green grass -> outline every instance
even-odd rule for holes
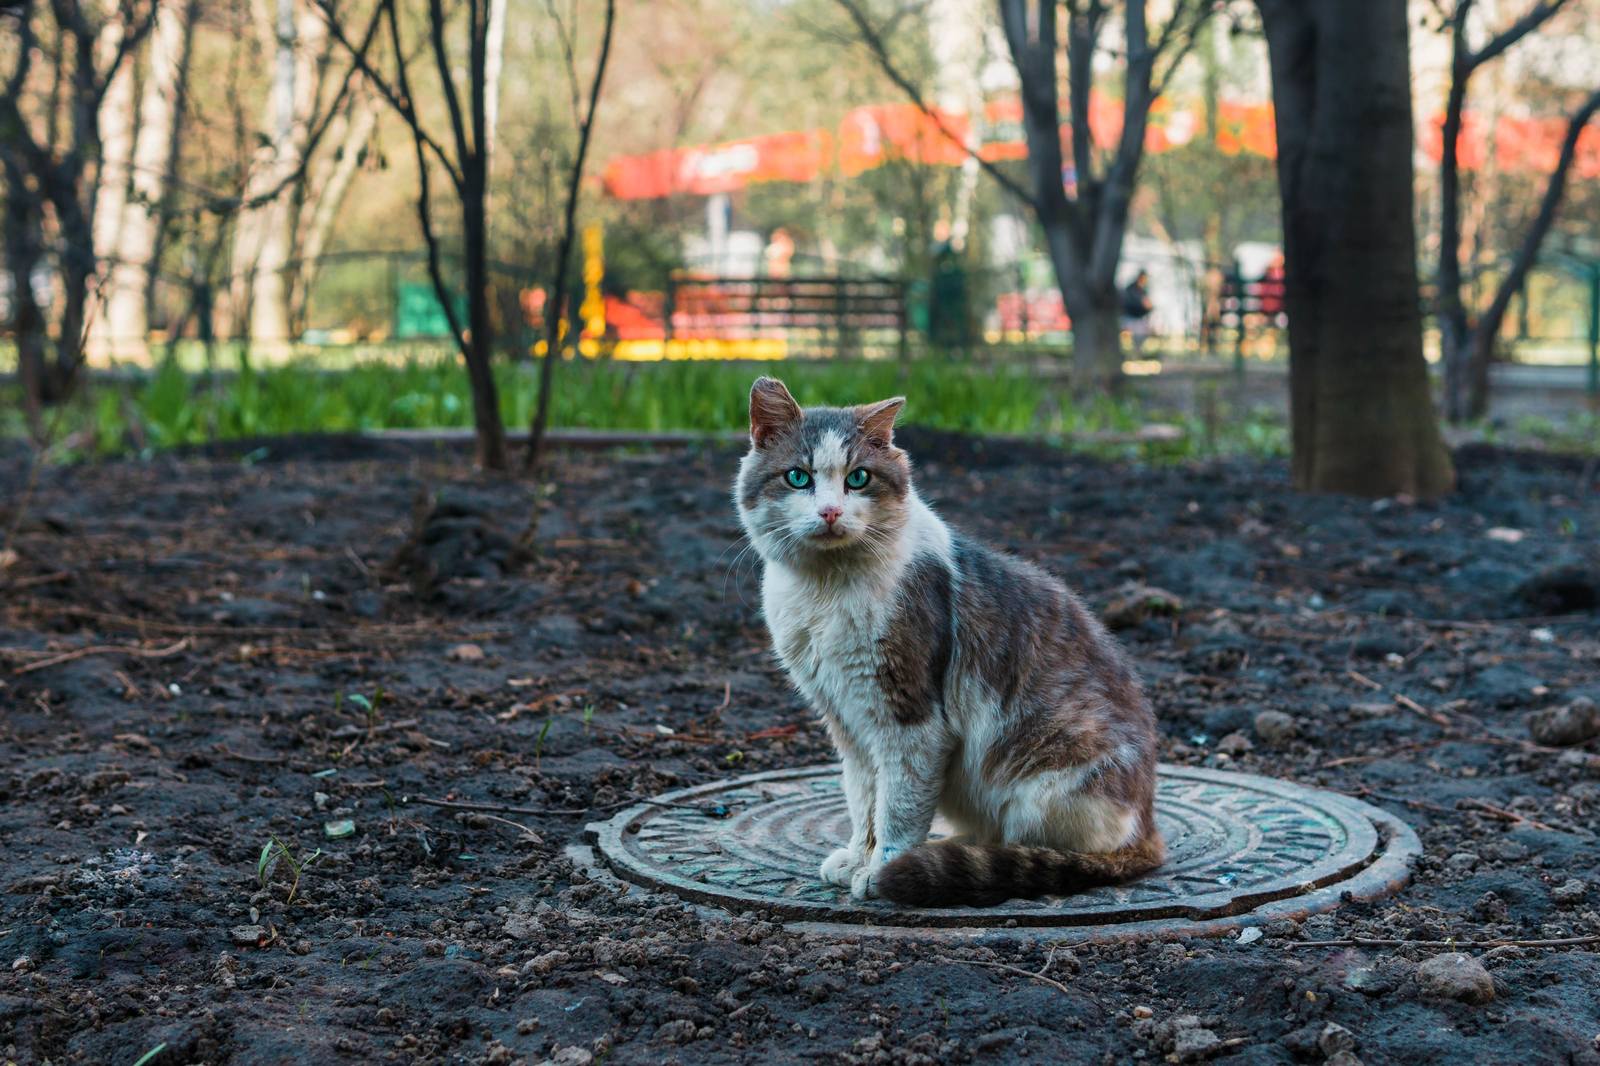
[[[907,363],[869,362],[744,364],[708,362],[633,364],[605,360],[569,362],[557,367],[551,425],[602,429],[723,431],[746,428],[749,383],[761,371],[782,376],[802,404],[853,404],[900,394],[907,396],[906,423],[972,433],[1026,435],[1067,442],[1087,434],[1128,433],[1151,421],[1178,422],[1187,434],[1182,442],[1111,446],[1110,451],[1156,459],[1215,453],[1284,454],[1287,442],[1282,423],[1257,414],[1226,411],[1205,421],[1148,408],[1131,399],[1075,403],[1061,382],[1034,375],[1023,367],[954,363],[928,358]],[[67,411],[58,438],[70,442],[64,450],[78,456],[141,453],[213,441],[291,434],[471,427],[471,410],[466,375],[453,360],[366,361],[337,371],[302,362],[261,369],[240,358],[232,371],[209,380],[172,361],[133,383],[94,379]],[[527,427],[535,404],[537,364],[502,365],[497,369],[502,415],[509,428]],[[0,434],[21,432],[13,404],[10,416],[0,414]]]

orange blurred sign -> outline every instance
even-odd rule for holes
[[[777,133],[714,145],[657,151],[646,155],[618,157],[608,164],[602,178],[606,193],[617,199],[651,199],[680,194],[709,195],[733,191],[755,183],[774,181],[805,182],[818,178],[830,162],[832,137],[824,130]]]
[[[734,191],[751,184],[774,181],[809,182],[834,167],[852,177],[896,159],[932,165],[961,165],[971,131],[968,116],[957,112],[927,113],[912,103],[863,106],[848,112],[836,133],[821,129],[772,134],[719,144],[661,151],[611,160],[602,177],[607,194],[618,199],[650,199],[680,194],[707,195]],[[1482,115],[1466,112],[1459,151],[1464,168],[1483,167],[1492,148],[1497,166],[1548,173],[1555,163],[1566,128],[1565,118],[1500,118],[1491,125]],[[1218,105],[1216,143],[1221,152],[1274,158],[1277,153],[1273,105],[1222,100]],[[978,153],[987,162],[1027,158],[1020,97],[1004,96],[986,102]],[[1170,151],[1203,136],[1205,123],[1201,108],[1160,98],[1152,108],[1144,139],[1150,153]],[[1094,90],[1089,99],[1089,122],[1095,148],[1114,150],[1123,130],[1123,109],[1119,99]],[[1581,135],[1572,174],[1579,179],[1600,178],[1600,127],[1592,124]],[[1419,144],[1426,157],[1437,163],[1442,154],[1441,115],[1419,125]],[[1060,134],[1070,161],[1071,124],[1062,124]]]

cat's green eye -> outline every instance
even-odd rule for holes
[[[812,484],[812,476],[806,471],[799,468],[792,468],[785,473],[786,484],[795,489],[806,489]]]
[[[852,489],[860,489],[864,487],[870,479],[870,474],[865,468],[857,468],[849,473],[845,479],[845,484]]]

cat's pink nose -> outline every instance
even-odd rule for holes
[[[830,527],[842,516],[842,507],[835,505],[827,505],[820,508],[818,513]]]

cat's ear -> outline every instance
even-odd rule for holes
[[[750,395],[750,434],[753,445],[759,449],[776,437],[799,424],[803,417],[803,412],[783,383],[776,379],[763,376],[753,384]]]
[[[906,401],[904,397],[895,397],[874,404],[864,405],[856,408],[856,415],[864,437],[882,447],[892,446],[893,429],[895,422]]]

